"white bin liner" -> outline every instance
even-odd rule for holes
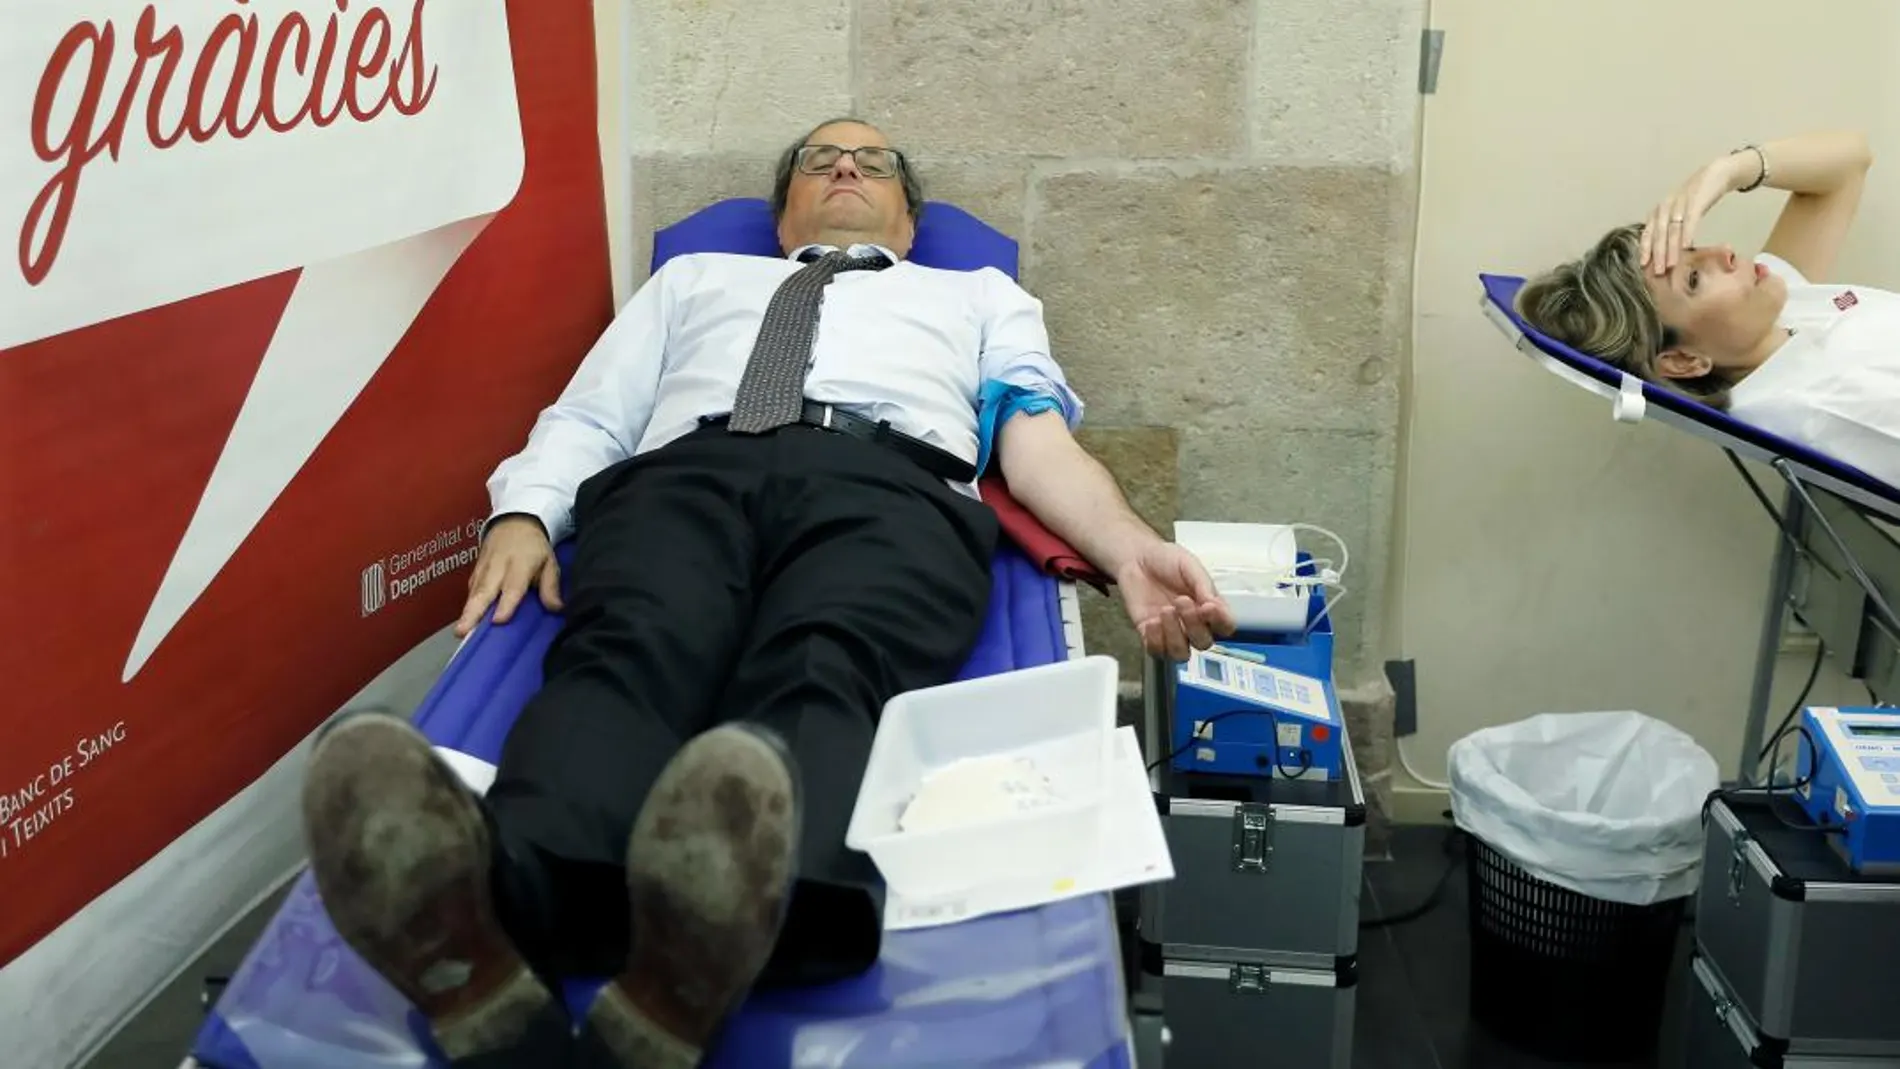
[[[1707,796],[1719,786],[1719,770],[1715,759],[1683,731],[1638,712],[1618,711],[1538,715],[1515,723],[1479,730],[1454,743],[1449,752],[1449,791],[1455,823],[1540,879],[1588,896],[1631,905],[1645,905],[1691,894],[1697,886],[1704,839],[1701,815]]]

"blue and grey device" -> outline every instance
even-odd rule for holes
[[[1176,771],[1334,780],[1342,777],[1342,720],[1333,679],[1333,635],[1322,592],[1314,592],[1309,609],[1311,625],[1304,634],[1238,634],[1192,656],[1174,669],[1172,766]]]
[[[1900,709],[1859,707],[1853,708],[1813,707],[1803,710],[1795,768],[1796,776],[1813,776],[1794,792],[1807,817],[1817,825],[1838,829],[1841,834],[1828,836],[1854,872],[1865,875],[1900,875]]]

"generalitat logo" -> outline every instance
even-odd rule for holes
[[[482,518],[475,518],[461,527],[444,530],[420,545],[393,553],[368,565],[360,573],[361,616],[366,619],[396,601],[413,595],[434,581],[471,566],[479,555]]]
[[[384,585],[387,580],[387,573],[383,563],[379,560],[363,570],[361,584],[362,615],[366,617],[374,614],[387,604],[387,598],[384,592]]]

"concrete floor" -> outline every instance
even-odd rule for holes
[[[206,1013],[206,978],[232,976],[280,904],[283,892],[277,893],[242,918],[171,985],[164,990],[86,1064],[86,1069],[178,1069]]]

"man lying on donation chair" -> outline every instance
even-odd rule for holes
[[[1655,208],[1645,222],[1611,229],[1585,256],[1524,283],[1516,309],[1538,331],[1649,382],[1665,386],[1887,482],[1900,486],[1900,294],[1866,286],[1825,283],[1856,214],[1872,156],[1864,135],[1823,132],[1743,147],[1701,166]],[[1706,213],[1726,195],[1766,187],[1791,193],[1759,256],[1745,261],[1728,245],[1700,246],[1694,241]]]
[[[490,608],[503,624],[531,589],[566,618],[545,662],[545,683],[511,730],[486,798],[474,796],[405,720],[372,714],[342,719],[316,741],[303,809],[315,881],[342,937],[420,1009],[448,1057],[463,1065],[554,1065],[574,1051],[605,1066],[691,1068],[754,983],[814,983],[861,973],[879,958],[883,887],[872,863],[842,842],[882,705],[901,692],[949,681],[975,643],[986,610],[998,521],[974,493],[979,390],[999,381],[1048,402],[1048,410],[1015,415],[997,432],[995,454],[1017,500],[1113,579],[1148,651],[1181,659],[1234,627],[1202,564],[1138,520],[1109,474],[1070,437],[1081,407],[1051,356],[1039,303],[998,270],[940,271],[905,262],[923,200],[910,164],[871,126],[845,119],[820,126],[784,154],[771,201],[785,258],[700,253],[672,259],[641,287],[490,484],[493,510],[458,631],[466,635]],[[551,989],[570,976],[613,976],[575,1029]],[[551,544],[577,537],[564,608]]]

